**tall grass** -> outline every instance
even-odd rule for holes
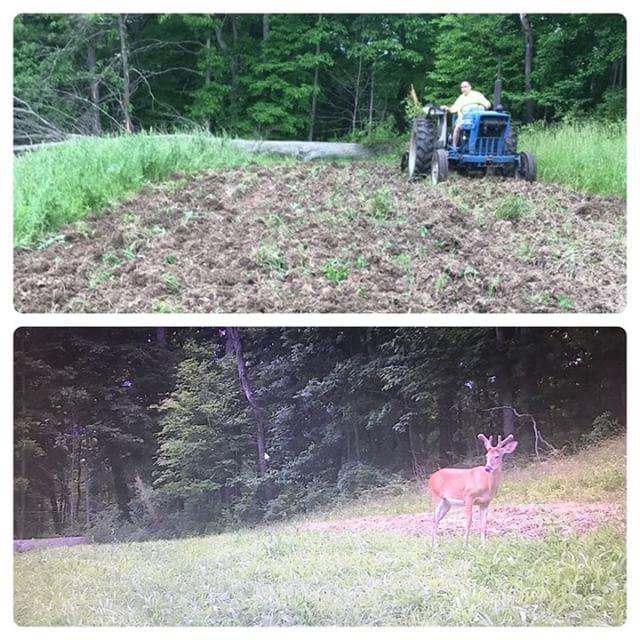
[[[193,172],[207,169],[233,167],[253,162],[261,164],[274,161],[266,156],[259,156],[240,151],[224,140],[203,134],[165,136],[149,134],[138,134],[129,136],[77,139],[17,157],[14,166],[14,243],[19,246],[29,245],[42,236],[132,194],[145,183],[160,180],[174,172]]]
[[[508,537],[490,539],[484,549],[475,544],[465,547],[461,539],[447,540],[435,549],[423,538],[374,532],[332,535],[275,528],[185,540],[49,549],[20,555],[15,558],[14,619],[19,625],[245,625],[484,625],[621,625],[626,619],[626,557],[624,535],[606,527],[586,536],[551,535],[539,541]]]
[[[521,129],[520,136],[519,149],[533,152],[537,156],[539,180],[563,184],[578,190],[611,195],[625,196],[626,190],[626,124],[591,120],[548,126],[536,125]]]

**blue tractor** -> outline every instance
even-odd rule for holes
[[[448,113],[432,105],[425,106],[423,110],[425,115],[414,119],[412,129],[409,151],[403,155],[401,169],[407,172],[410,180],[430,175],[433,185],[446,180],[450,168],[462,174],[475,175],[484,175],[488,173],[518,178],[531,182],[535,181],[537,172],[535,155],[525,151],[517,152],[517,131],[509,113],[504,110],[500,102],[501,90],[501,80],[495,82],[493,110],[485,110],[480,107],[465,114],[458,147],[452,145],[452,135],[448,129]]]

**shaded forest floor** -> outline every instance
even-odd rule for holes
[[[15,252],[15,306],[25,312],[618,312],[625,305],[625,200],[616,197],[592,195],[549,184],[530,184],[493,177],[478,179],[457,177],[435,188],[426,182],[408,183],[395,167],[379,163],[331,163],[242,167],[190,177],[177,175],[161,185],[150,186],[121,204],[68,227],[33,248]]]

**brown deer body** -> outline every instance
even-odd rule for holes
[[[447,468],[441,469],[430,476],[428,484],[435,510],[433,523],[432,542],[436,545],[438,524],[452,506],[464,506],[466,513],[466,524],[465,543],[468,543],[473,514],[473,506],[478,505],[480,510],[481,526],[481,540],[484,545],[486,538],[486,528],[487,512],[490,502],[495,496],[503,478],[502,464],[503,456],[514,451],[518,444],[510,434],[503,441],[499,436],[497,445],[493,447],[491,441],[482,434],[478,434],[478,438],[484,443],[486,450],[486,464],[468,469],[457,469]]]

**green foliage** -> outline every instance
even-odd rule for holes
[[[501,199],[495,203],[494,213],[496,220],[506,220],[516,222],[531,212],[531,202],[526,198],[518,194],[512,194]]]
[[[350,266],[348,262],[337,258],[328,259],[324,266],[324,274],[326,279],[333,284],[338,284],[348,278],[350,270]]]
[[[336,486],[339,492],[345,494],[357,494],[372,487],[383,485],[387,479],[384,473],[377,469],[369,465],[357,462],[345,464],[339,471]]]
[[[379,151],[396,151],[400,148],[406,145],[406,136],[399,134],[397,126],[394,117],[390,116],[370,128],[366,127],[346,136],[346,140],[359,143]]]
[[[393,193],[389,187],[380,187],[374,192],[373,197],[367,202],[368,209],[373,218],[380,221],[383,221],[390,217],[393,211],[393,203],[394,205]]]
[[[392,142],[395,129],[402,130],[410,120],[401,101],[412,84],[425,101],[450,104],[457,95],[460,80],[467,79],[490,98],[498,67],[504,82],[504,102],[519,121],[523,117],[525,99],[533,99],[536,119],[552,120],[590,113],[613,119],[624,118],[626,85],[626,25],[624,16],[615,14],[528,14],[535,40],[531,92],[524,94],[524,41],[518,14],[321,14],[128,14],[124,21],[131,73],[131,112],[136,128],[174,130],[176,126],[197,125],[219,134],[326,139],[349,136],[374,144]],[[88,134],[122,132],[123,108],[121,99],[123,86],[117,14],[23,14],[14,20],[14,96],[23,101],[16,118],[22,124],[31,120],[27,133],[16,132],[25,139],[60,132]],[[97,77],[100,81],[96,107],[88,88]],[[88,49],[95,51],[95,68],[88,64]]]
[[[270,244],[264,244],[257,248],[255,255],[255,260],[260,265],[268,268],[278,276],[282,276],[286,275],[288,269],[285,258],[281,250],[276,245]]]
[[[619,434],[623,431],[623,427],[610,411],[606,411],[595,418],[593,422],[591,431],[582,435],[580,440],[587,444],[593,444]]]
[[[159,493],[159,500],[168,499],[171,512],[180,512],[184,523],[181,533],[190,526],[200,526],[204,523],[228,524],[226,518],[231,517],[229,496],[235,491],[246,491],[246,480],[241,480],[245,473],[245,460],[252,449],[250,424],[246,414],[247,407],[239,385],[231,386],[226,382],[236,378],[234,357],[212,359],[210,349],[203,345],[191,342],[185,345],[185,357],[178,366],[174,389],[158,406],[161,430],[158,435],[159,448],[155,483]]]

